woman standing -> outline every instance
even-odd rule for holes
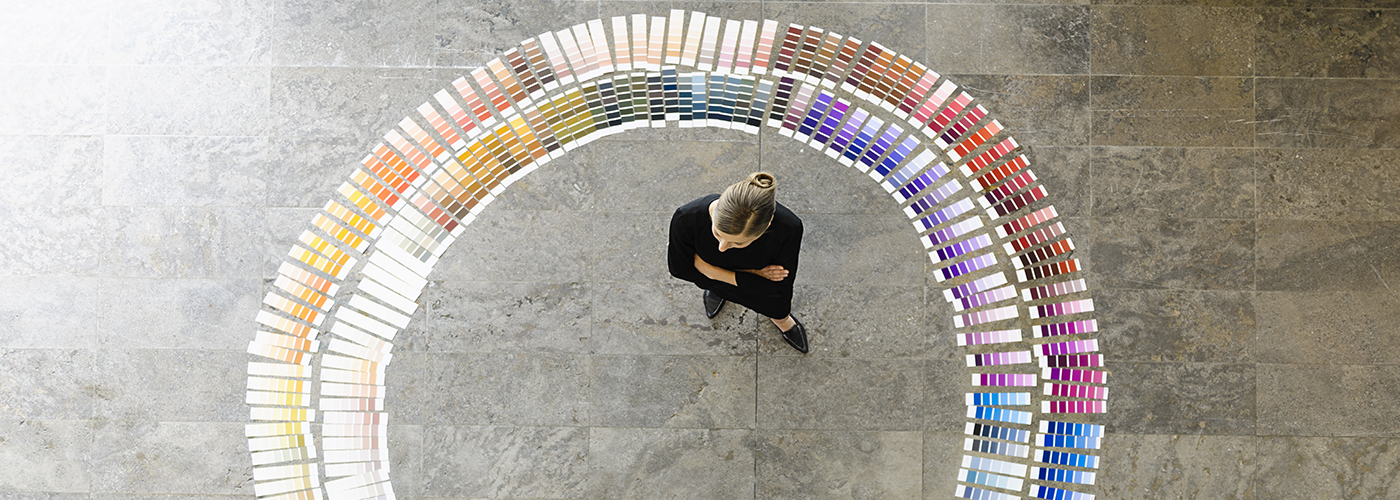
[[[775,178],[768,173],[757,172],[725,189],[723,193],[705,196],[690,202],[677,209],[671,221],[668,251],[669,272],[677,278],[688,281],[705,290],[703,298],[707,318],[714,318],[727,301],[732,301],[770,318],[779,329],[787,343],[804,354],[808,352],[806,328],[791,315],[791,304],[803,230],[802,222],[793,212],[775,201]]]

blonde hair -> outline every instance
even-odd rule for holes
[[[715,225],[721,233],[745,237],[757,237],[767,230],[775,211],[775,177],[765,172],[750,173],[746,179],[728,186],[719,197],[716,209]]]

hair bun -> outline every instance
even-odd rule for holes
[[[752,185],[761,189],[773,189],[775,186],[775,179],[771,174],[764,172],[756,172],[749,175],[748,182]]]

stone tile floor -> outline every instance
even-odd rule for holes
[[[1400,141],[1400,4],[1383,1],[1246,0],[1001,3],[525,1],[308,2],[159,0],[146,2],[10,2],[0,20],[0,413],[0,499],[202,497],[252,495],[243,421],[244,348],[262,295],[293,238],[379,134],[453,79],[527,37],[598,17],[683,8],[725,17],[795,21],[882,42],[965,84],[1025,144],[1087,263],[1112,376],[1100,498],[1400,498],[1400,364],[1400,171],[1393,154]],[[962,373],[942,300],[902,214],[862,176],[779,136],[671,128],[627,133],[584,147],[517,184],[466,233],[438,270],[389,373],[395,487],[404,498],[948,498],[960,450]],[[661,262],[664,223],[673,207],[757,168],[777,174],[783,199],[810,227],[795,310],[814,331],[814,353],[800,358],[755,314],[732,307],[711,323],[702,317],[697,290],[668,278]]]

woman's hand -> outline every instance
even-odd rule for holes
[[[770,265],[761,269],[744,271],[763,277],[772,281],[782,281],[789,275],[789,271],[779,265]]]

